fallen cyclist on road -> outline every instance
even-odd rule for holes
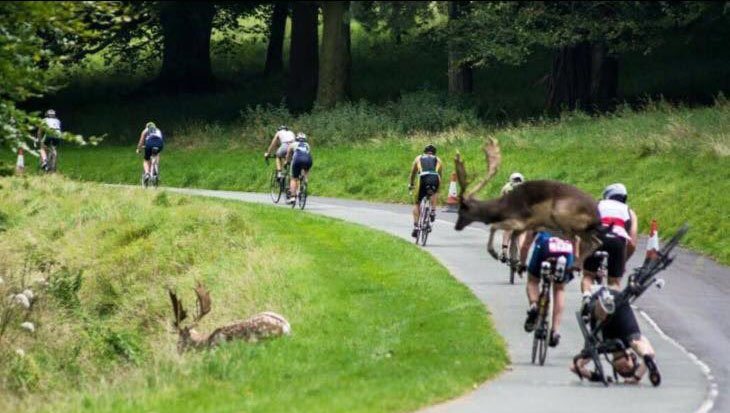
[[[661,378],[658,368],[654,360],[655,352],[649,341],[641,332],[635,315],[628,301],[617,302],[617,297],[619,293],[604,286],[594,285],[591,297],[592,303],[588,305],[589,313],[583,317],[594,330],[601,322],[600,335],[604,345],[603,352],[608,359],[610,353],[610,363],[616,376],[624,377],[624,382],[634,384],[639,382],[648,370],[651,383],[656,387],[660,384]],[[605,378],[597,369],[592,371],[588,370],[587,366],[594,358],[587,352],[582,352],[574,361],[570,367],[571,371],[590,381],[602,382]]]
[[[649,341],[641,332],[631,305],[637,299],[652,285],[663,286],[663,280],[656,279],[656,274],[665,269],[672,263],[674,258],[669,255],[688,230],[685,224],[654,257],[648,257],[641,267],[634,269],[629,277],[625,288],[619,291],[600,285],[592,285],[590,295],[576,315],[580,329],[584,337],[584,346],[580,353],[574,357],[570,370],[578,375],[582,379],[601,382],[607,385],[609,381],[603,370],[601,356],[608,360],[612,367],[614,379],[618,380],[618,376],[623,377],[627,383],[638,383],[648,370],[650,382],[657,387],[661,382],[661,376],[655,361],[655,353]],[[587,364],[593,362],[594,371],[588,370]]]

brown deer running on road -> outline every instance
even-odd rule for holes
[[[208,292],[199,282],[195,289],[197,300],[197,311],[192,325],[185,327],[180,326],[187,316],[187,314],[183,307],[182,302],[172,290],[168,290],[172,303],[174,315],[174,325],[179,334],[178,351],[182,352],[190,348],[206,348],[216,346],[226,341],[237,340],[243,340],[249,342],[255,342],[262,339],[290,334],[291,328],[287,320],[280,315],[272,312],[265,312],[257,314],[247,319],[217,328],[210,334],[199,333],[193,328],[199,320],[211,310],[211,300]]]
[[[465,192],[468,185],[466,171],[460,153],[456,155],[455,160],[457,176],[460,187],[460,205],[455,230],[461,230],[473,222],[482,222],[492,226],[488,248],[491,255],[493,250],[491,243],[495,229],[511,230],[517,232],[532,230],[548,230],[560,232],[565,238],[572,239],[577,235],[580,239],[580,254],[575,265],[582,268],[583,261],[601,244],[596,235],[602,226],[597,208],[597,203],[592,196],[573,186],[558,181],[546,180],[527,181],[517,186],[513,190],[501,197],[483,201],[475,198],[474,194],[483,188],[496,173],[501,163],[501,155],[498,142],[491,138],[484,148],[487,165],[486,175],[471,191]]]

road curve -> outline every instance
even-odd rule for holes
[[[560,347],[549,350],[546,365],[541,367],[530,365],[531,337],[523,331],[526,302],[523,279],[517,285],[509,285],[507,278],[507,268],[487,255],[484,248],[487,226],[474,225],[461,232],[453,231],[454,214],[441,213],[425,249],[437,258],[457,279],[466,284],[488,308],[498,330],[506,340],[512,365],[497,379],[481,385],[467,395],[424,409],[423,412],[524,412],[528,411],[553,412],[614,412],[619,411],[705,413],[730,411],[727,396],[721,389],[728,389],[730,362],[730,325],[728,293],[730,289],[730,270],[694,254],[683,251],[675,264],[661,275],[668,281],[664,291],[650,291],[638,301],[643,317],[639,317],[642,329],[654,345],[663,379],[662,386],[654,388],[646,382],[638,386],[615,385],[607,389],[600,385],[581,382],[567,370],[570,361],[583,345],[573,314],[579,305],[578,283],[574,281],[568,287]],[[410,207],[315,197],[308,200],[307,211],[365,225],[410,240]],[[168,188],[177,193],[270,204],[269,195],[226,191]]]

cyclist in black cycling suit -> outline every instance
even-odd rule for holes
[[[435,220],[435,213],[437,198],[437,194],[440,184],[442,165],[440,160],[436,155],[436,148],[430,144],[424,148],[423,154],[416,157],[413,163],[409,178],[409,190],[413,189],[416,174],[419,175],[416,194],[414,199],[415,203],[413,210],[414,228],[412,232],[412,237],[417,237],[419,228],[418,223],[420,215],[420,201],[427,196],[430,190],[432,192],[431,201],[433,207],[431,213],[430,218],[432,222]]]
[[[661,380],[657,365],[654,360],[655,352],[648,339],[642,335],[635,315],[628,301],[624,301],[622,305],[616,306],[615,301],[618,292],[603,286],[592,286],[591,303],[588,307],[591,309],[590,320],[591,329],[596,327],[597,323],[607,320],[601,328],[601,337],[604,342],[611,340],[617,340],[622,344],[623,349],[619,348],[612,352],[612,358],[611,362],[617,373],[625,379],[627,383],[638,383],[647,371],[651,372],[650,379],[654,386],[659,385]],[[589,371],[586,366],[592,359],[583,357],[570,367],[571,371],[593,381],[600,380],[598,373]],[[639,357],[643,359],[643,363],[639,362]]]

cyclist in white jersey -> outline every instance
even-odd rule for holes
[[[299,191],[300,177],[304,179],[307,175],[313,164],[310,146],[307,141],[307,136],[301,132],[296,135],[296,141],[288,147],[286,158],[287,162],[291,162],[291,169],[290,196],[289,203],[295,203],[298,189]]]
[[[620,289],[621,278],[625,270],[625,263],[635,251],[638,235],[638,219],[634,211],[626,204],[627,198],[627,191],[625,186],[619,182],[606,187],[603,192],[603,198],[598,204],[598,211],[604,231],[599,234],[602,245],[599,249],[608,252],[608,286],[615,289]],[[589,256],[584,263],[581,289],[585,295],[589,295],[591,287],[601,260],[595,256]]]
[[[287,157],[287,152],[289,147],[295,140],[295,134],[287,126],[283,125],[278,128],[278,129],[264,155],[265,158],[269,158],[273,150],[278,147],[275,153],[276,157],[276,163],[277,177],[280,178],[282,177],[283,160]]]
[[[56,147],[60,144],[61,123],[53,109],[48,109],[45,114],[45,116],[42,120],[42,126],[38,129],[36,137],[37,141],[40,142],[41,167],[45,169],[47,162],[47,148],[50,146]]]

